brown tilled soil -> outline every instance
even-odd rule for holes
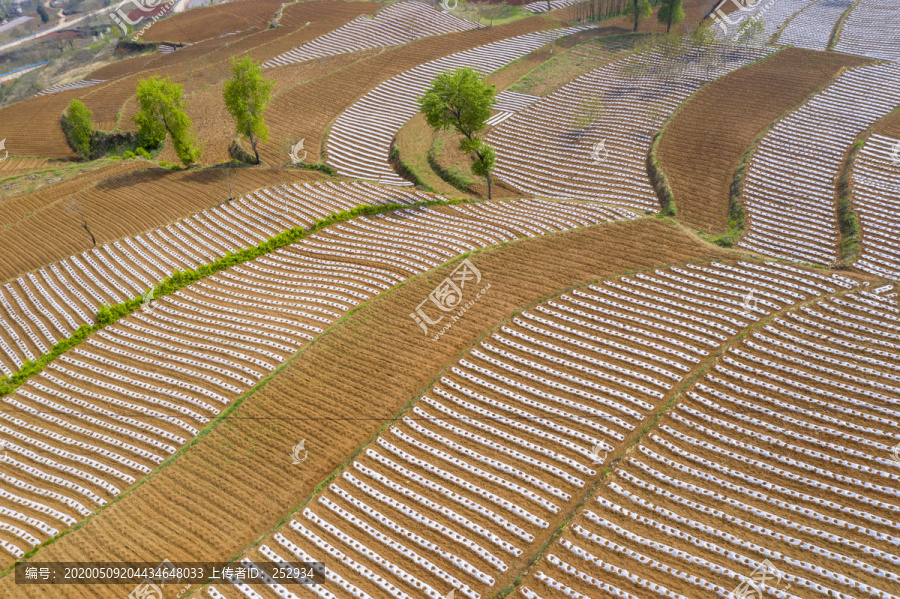
[[[356,2],[335,2],[327,0],[316,2],[303,2],[286,9],[282,27],[266,30],[267,25],[280,3],[267,13],[262,26],[247,22],[245,27],[230,29],[226,33],[241,30],[235,35],[210,37],[209,32],[202,32],[198,38],[204,41],[169,54],[154,53],[121,60],[101,68],[85,77],[107,81],[90,87],[33,98],[0,109],[0,122],[4,123],[7,149],[13,154],[73,160],[78,158],[68,145],[62,132],[59,119],[72,97],[81,99],[92,112],[96,129],[111,130],[117,126],[123,130],[134,130],[134,125],[130,120],[134,110],[127,110],[139,80],[153,76],[168,77],[184,86],[190,105],[193,101],[190,94],[221,82],[228,76],[230,57],[249,53],[257,60],[264,61],[340,26],[359,15],[372,13],[380,6],[376,3]],[[166,23],[208,10],[203,8],[157,22],[149,31],[148,35]],[[222,102],[220,93],[200,96],[220,106]],[[231,8],[241,3],[243,11],[259,9],[249,2],[228,3]],[[224,150],[215,146],[209,154],[220,157]],[[294,76],[282,72],[278,78],[293,80]],[[327,67],[331,70],[343,64],[337,62]],[[210,8],[214,10],[225,9],[223,5]],[[300,74],[299,81],[310,78]],[[188,29],[200,26],[192,23]]]
[[[363,444],[411,400],[430,385],[437,374],[512,311],[585,281],[667,263],[703,260],[725,255],[662,220],[649,219],[605,225],[520,241],[474,254],[471,259],[491,284],[490,291],[436,343],[425,337],[409,316],[410,311],[455,265],[442,267],[368,303],[318,339],[240,405],[238,409],[178,459],[94,519],[39,552],[37,559],[55,561],[136,559],[185,561],[230,559],[272,529]],[[119,596],[121,587],[72,586],[54,588],[55,596],[84,597]],[[293,467],[287,453],[303,438],[310,456],[302,467]],[[46,591],[36,586],[15,588],[16,597],[46,597]],[[0,584],[10,591],[14,580],[7,575]]]
[[[894,110],[891,114],[876,125],[875,132],[879,134],[893,137],[900,138],[900,110]]]
[[[48,167],[48,161],[41,158],[21,158],[11,157],[0,161],[0,180],[44,169]]]
[[[687,225],[711,234],[724,233],[727,229],[727,215],[731,184],[739,160],[758,135],[785,113],[793,109],[846,68],[867,63],[868,59],[842,54],[787,48],[764,60],[736,71],[708,85],[686,102],[670,121],[663,134],[659,147],[659,159],[672,187],[679,218]]]
[[[0,281],[5,281],[37,268],[91,248],[91,239],[82,226],[80,212],[97,241],[98,245],[160,226],[223,202],[229,198],[229,169],[235,198],[254,189],[286,182],[316,180],[326,176],[313,171],[249,168],[225,169],[209,169],[201,171],[171,171],[157,167],[147,168],[147,162],[136,160],[122,162],[37,191],[13,196],[0,203],[0,245],[18,250],[4,252],[0,258]]]
[[[154,23],[141,38],[147,41],[185,43],[192,43],[238,31],[245,31],[251,28],[263,30],[268,27],[282,4],[282,0],[237,0],[232,2],[202,7],[180,13]]]

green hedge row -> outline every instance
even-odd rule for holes
[[[407,204],[394,203],[378,205],[362,205],[318,219],[307,229],[296,227],[284,231],[253,247],[246,248],[233,253],[227,253],[221,258],[193,269],[175,272],[152,289],[154,299],[173,293],[201,279],[228,268],[254,259],[296,242],[331,225],[362,216],[379,214],[405,208],[459,203],[463,200],[434,200]],[[92,333],[139,309],[145,300],[142,296],[115,305],[102,305],[96,316],[96,324],[81,326],[69,337],[57,343],[46,353],[35,360],[27,360],[18,371],[0,379],[0,396],[11,393],[30,377],[38,373],[54,359],[82,342]]]

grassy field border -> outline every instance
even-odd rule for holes
[[[851,175],[858,153],[865,145],[878,128],[881,123],[893,118],[900,113],[900,105],[871,125],[868,129],[858,136],[847,155],[838,174],[835,192],[836,199],[837,222],[839,231],[838,252],[838,258],[834,268],[850,269],[858,257],[862,246],[862,227],[854,207],[854,195]]]
[[[846,19],[849,15],[857,6],[861,0],[855,0],[845,11],[838,20],[833,29],[828,43],[826,47],[826,51],[832,51],[839,40],[841,30]]]
[[[658,158],[658,147],[667,128],[680,112],[686,108],[687,104],[699,94],[710,86],[726,78],[732,73],[757,65],[780,53],[784,48],[780,48],[723,76],[706,83],[686,98],[670,113],[654,136],[647,158],[648,175],[660,202],[664,215],[677,216],[677,205],[674,196],[674,192],[669,183],[668,177],[661,165]],[[731,200],[729,206],[729,222],[731,219]],[[714,242],[722,247],[733,247],[733,245],[724,245]]]
[[[861,246],[861,228],[858,216],[853,208],[853,197],[851,181],[851,173],[857,154],[863,147],[869,136],[869,131],[854,142],[841,168],[835,189],[836,201],[836,217],[839,235],[838,244],[838,256],[835,268],[849,268],[858,256]]]
[[[473,201],[464,199],[445,199],[417,202],[410,204],[391,203],[378,205],[364,204],[317,219],[308,228],[296,227],[285,230],[254,246],[231,252],[211,262],[201,265],[197,268],[174,272],[155,286],[148,290],[154,299],[177,292],[191,284],[220,271],[257,258],[299,241],[329,226],[359,217],[376,215],[404,209],[448,205]],[[53,360],[86,340],[89,335],[140,309],[144,303],[144,295],[113,305],[102,305],[95,315],[95,325],[83,324],[68,337],[58,342],[36,360],[26,360],[18,371],[0,379],[0,397],[11,393],[32,376],[40,372]]]
[[[850,67],[845,66],[838,69],[834,76],[809,94],[805,99],[795,106],[789,108],[781,115],[772,121],[754,140],[747,148],[739,161],[734,173],[730,192],[728,212],[728,232],[718,236],[703,234],[705,239],[722,247],[735,247],[746,230],[746,213],[743,203],[743,188],[746,172],[762,140],[773,128],[790,115],[803,107],[846,72]],[[793,46],[783,46],[779,51]],[[778,52],[774,52],[769,56],[774,56]]]

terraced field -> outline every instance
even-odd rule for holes
[[[897,302],[891,286],[832,297],[786,311],[727,351],[630,455],[626,455],[524,583],[521,592],[524,597],[588,597],[600,592],[620,597],[644,597],[648,590],[667,596],[691,596],[699,592],[725,596],[737,588],[762,588],[778,597],[830,596],[889,597],[896,593],[898,555],[896,466],[889,453],[899,438],[892,424],[896,418]]]
[[[306,182],[324,178],[318,172],[288,171],[210,169],[202,172],[173,172],[158,168],[147,169],[147,162],[139,161],[115,162],[109,167],[90,172],[44,187],[33,193],[25,192],[6,198],[0,206],[0,240],[8,247],[25,248],[21,251],[0,253],[0,277],[6,281],[73,255],[144,232],[221,204],[234,192],[235,197],[268,185]],[[51,233],[54,244],[41,243]],[[91,235],[98,244],[93,246]]]
[[[491,289],[436,343],[426,337],[407,313],[459,265],[457,260],[361,306],[300,353],[215,427],[159,473],[74,531],[42,550],[43,559],[70,561],[102,555],[117,559],[139,559],[147,555],[165,554],[173,560],[228,560],[294,507],[298,497],[307,497],[321,480],[339,466],[429,383],[435,373],[447,365],[449,355],[457,355],[523,302],[532,302],[579,282],[656,264],[661,255],[645,242],[652,238],[666,242],[666,258],[677,261],[707,259],[717,253],[662,221],[646,220],[613,223],[554,235],[528,238],[468,256]],[[119,596],[122,588],[94,586],[65,588],[65,597]],[[285,456],[302,437],[311,455],[302,468],[293,467]],[[35,596],[41,586],[19,588],[24,596]],[[298,389],[302,389],[303,417],[297,415]],[[148,513],[167,513],[164,519],[142,517]]]
[[[144,310],[100,332],[50,364],[47,369],[5,400],[20,410],[38,415],[46,407],[85,419],[85,427],[46,417],[59,431],[14,419],[0,430],[19,488],[33,490],[38,485],[51,487],[54,519],[70,526],[78,514],[60,515],[75,509],[82,517],[109,501],[186,442],[231,401],[356,304],[463,251],[531,235],[629,217],[626,211],[586,205],[526,201],[489,205],[462,205],[445,212],[421,210],[378,219],[363,218],[328,230],[288,248],[209,277],[173,295],[153,300]],[[215,209],[150,234],[87,253],[19,281],[21,296],[6,287],[13,299],[1,301],[9,319],[1,323],[10,341],[2,343],[8,373],[90,318],[101,302],[114,302],[145,289],[177,267],[191,267],[266,238],[289,225],[307,225],[313,218],[363,203],[359,196],[380,193],[368,185],[332,186],[327,184],[268,189],[219,211]],[[2,547],[15,558],[37,544],[35,531],[14,527]],[[400,191],[382,192],[376,202],[411,203],[417,196]],[[103,423],[82,412],[84,408],[110,418],[124,411],[127,416],[117,424]],[[409,239],[427,239],[435,227],[447,239],[410,245]],[[56,534],[59,525],[42,527],[26,520],[46,537]],[[255,228],[235,229],[236,218],[255,220]],[[542,214],[542,221],[526,222],[526,214]],[[100,445],[78,441],[80,436],[93,437]],[[157,423],[139,426],[147,415]],[[41,513],[41,504],[23,503]],[[27,296],[34,311],[20,299]],[[129,438],[140,444],[120,444]]]
[[[669,59],[656,52],[644,57],[630,57],[588,73],[511,117],[494,129],[486,139],[497,148],[496,177],[528,193],[553,197],[614,201],[641,210],[658,211],[659,202],[647,175],[646,158],[654,134],[677,106],[704,84],[763,57],[770,51],[747,47],[730,53],[727,61],[719,60],[719,54],[725,47],[699,48],[683,57],[677,66],[681,71],[678,84],[668,80],[672,74],[652,72],[657,65],[668,70]]]
[[[695,228],[711,234],[722,234],[728,230],[728,201],[738,164],[744,154],[774,121],[795,108],[839,74],[843,69],[864,64],[864,60],[854,56],[820,53],[788,48],[780,51],[752,65],[737,70],[707,85],[684,104],[672,117],[660,138],[658,158],[672,189],[680,220]]]
[[[816,264],[831,264],[838,259],[838,235],[836,219],[835,190],[836,178],[854,140],[877,121],[893,110],[900,101],[900,65],[888,63],[855,68],[842,75],[801,107],[777,123],[761,140],[752,157],[743,186],[742,201],[749,215],[749,230],[740,243],[741,247],[781,257]],[[861,107],[848,115],[845,109],[849,104]],[[842,115],[836,122],[834,114]]]
[[[0,596],[15,598],[397,599],[794,598],[900,598],[900,432],[900,252],[900,72],[895,1],[781,0],[719,7],[709,24],[716,39],[692,29],[713,3],[689,0],[668,38],[646,36],[666,28],[653,13],[633,32],[624,1],[536,2],[514,9],[399,2],[239,0],[170,14],[115,50],[98,29],[91,48],[62,56],[82,69],[32,88],[35,96],[0,109],[0,210],[0,490]],[[184,88],[193,129],[204,147],[203,163],[177,170],[171,143],[150,159],[78,161],[61,130],[60,115],[72,97],[84,100],[101,130],[133,131],[138,79],[166,75]],[[482,134],[496,150],[497,199],[443,171],[467,172],[467,155],[438,151],[457,137],[426,126],[416,101],[438,73],[471,66],[499,90]],[[14,563],[165,561],[229,564],[223,575],[165,586],[20,584]],[[221,98],[229,62],[250,55],[275,83],[259,165],[227,168],[236,127]],[[247,567],[314,561],[316,584],[305,578],[252,577]],[[415,173],[421,166],[442,177],[443,198]],[[306,165],[292,165],[289,149],[302,139]],[[763,33],[736,43],[751,17]]]
[[[318,572],[335,587],[353,596],[443,597],[451,587],[469,598],[491,594],[508,582],[585,494],[610,455],[619,455],[647,420],[725,344],[733,342],[741,330],[776,312],[819,296],[857,287],[855,281],[772,264],[719,263],[670,268],[614,279],[572,291],[520,313],[475,346],[369,445],[328,485],[302,506],[292,519],[239,561],[245,566],[262,562],[314,561],[312,556],[330,556]],[[208,587],[210,597],[239,597],[247,588],[239,578]],[[737,299],[750,290],[766,298],[746,313],[723,292]],[[270,579],[266,595],[283,595],[287,588]],[[312,586],[296,596],[318,595]]]

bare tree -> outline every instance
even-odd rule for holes
[[[81,226],[87,233],[91,238],[93,247],[96,247],[96,240],[88,225],[84,216],[80,209],[80,204],[73,202],[69,204],[69,208],[71,212],[77,213],[80,218],[81,222]]]

